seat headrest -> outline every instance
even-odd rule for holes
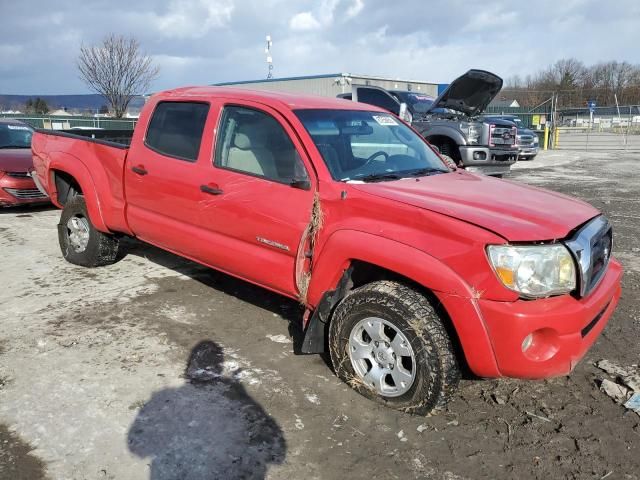
[[[250,137],[246,133],[236,132],[234,139],[234,146],[242,150],[250,150],[252,146]]]

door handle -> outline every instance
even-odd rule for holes
[[[201,191],[212,195],[219,195],[223,193],[223,190],[219,188],[216,184],[211,184],[213,185],[201,185],[200,188]]]
[[[141,165],[137,166],[135,166],[131,167],[131,170],[135,173],[139,175],[145,175],[149,172]]]

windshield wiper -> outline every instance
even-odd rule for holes
[[[395,180],[400,179],[403,177],[396,173],[385,173],[381,173],[365,175],[356,179],[366,182],[372,182],[390,180]]]
[[[437,174],[441,173],[445,173],[449,172],[441,169],[430,167],[426,167],[428,168],[423,168],[414,170],[407,172],[405,172],[405,175],[410,176],[416,177],[419,176],[425,176]]]

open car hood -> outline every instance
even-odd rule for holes
[[[488,71],[472,69],[463,75],[454,80],[434,102],[428,111],[432,111],[438,108],[444,108],[454,110],[465,114],[469,116],[473,116],[477,115],[483,111],[498,93],[501,89],[504,81],[496,75]]]

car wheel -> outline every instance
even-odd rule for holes
[[[96,267],[114,263],[118,252],[118,239],[111,235],[106,234],[95,229],[90,220],[83,195],[76,195],[67,200],[64,206],[58,226],[58,238],[63,257],[70,263],[87,267]]]
[[[427,298],[421,293],[406,285],[390,281],[377,281],[358,288],[346,296],[336,309],[329,328],[329,338],[331,358],[336,373],[339,377],[362,395],[392,408],[414,414],[425,415],[443,407],[455,390],[459,381],[460,373],[453,347],[442,320]]]

